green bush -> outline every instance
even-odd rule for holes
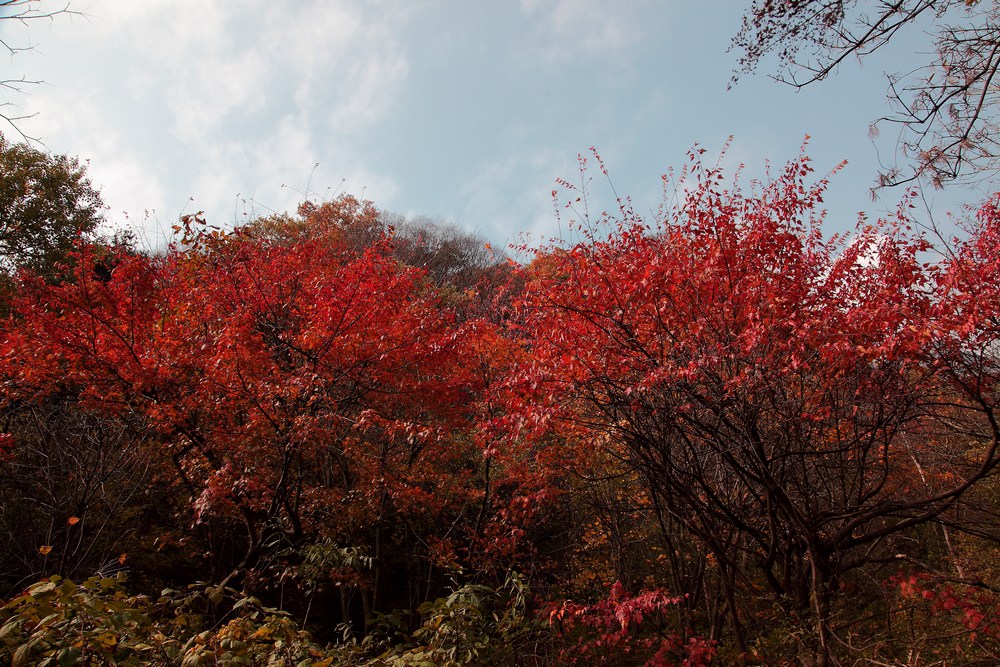
[[[262,605],[260,601],[229,589],[195,584],[186,591],[165,590],[158,600],[126,594],[123,578],[91,578],[79,584],[57,576],[33,585],[0,608],[0,662],[20,666],[92,665],[285,666],[434,667],[453,665],[523,665],[527,642],[539,640],[541,630],[527,611],[529,591],[515,574],[498,589],[474,585],[463,586],[447,597],[423,604],[418,610],[424,622],[412,633],[406,633],[400,614],[378,616],[366,638],[358,640],[347,634],[341,643],[323,648],[286,613]]]

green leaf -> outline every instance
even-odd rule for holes
[[[9,634],[15,631],[19,631],[23,620],[19,618],[14,618],[16,619],[10,621],[1,627],[0,628],[0,639],[5,638]]]
[[[58,657],[58,665],[73,665],[77,663],[82,655],[82,651],[76,647],[71,647],[61,652]]]
[[[30,663],[27,661],[31,659],[35,646],[41,641],[41,637],[36,637],[21,645],[15,652],[11,665],[11,667],[24,667]]]

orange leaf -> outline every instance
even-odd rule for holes
[[[127,554],[128,553],[124,552],[119,556],[118,561],[123,566],[127,558]]]
[[[47,555],[52,551],[53,547],[49,545],[47,545],[39,547],[38,551],[43,555]]]
[[[80,521],[79,517],[73,516],[68,519],[68,524],[72,526],[72,525],[76,525]]]

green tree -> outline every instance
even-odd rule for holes
[[[0,266],[7,273],[23,268],[48,276],[56,275],[57,264],[65,259],[77,236],[91,234],[101,222],[104,206],[99,192],[92,185],[79,161],[64,155],[47,154],[24,143],[11,143],[0,134]]]

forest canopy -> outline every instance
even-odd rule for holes
[[[829,178],[817,176],[807,150],[753,181],[696,146],[664,179],[664,205],[644,215],[610,185],[612,208],[598,214],[593,183],[612,180],[597,149],[578,157],[579,179],[558,180],[552,203],[570,238],[500,247],[446,220],[398,215],[350,193],[315,197],[307,184],[299,208],[227,225],[198,213],[179,216],[164,247],[141,249],[127,233],[104,238],[105,206],[82,161],[0,136],[0,660],[15,665],[615,665],[986,666],[1000,659],[1000,192],[961,212],[952,235],[922,220],[916,190],[901,192],[896,210],[845,229],[824,208]],[[734,43],[744,75],[777,54],[778,76],[799,87],[824,79],[848,56],[867,58],[908,26],[929,20],[936,51],[922,78],[889,81],[897,113],[878,122],[902,124],[904,166],[881,174],[881,185],[928,181],[941,187],[973,171],[989,182],[996,170],[997,3],[978,0],[752,2]],[[33,0],[0,0],[0,20],[50,19],[71,9],[42,10]]]
[[[348,195],[225,232],[192,215],[179,224],[177,242],[162,256],[80,241],[63,280],[22,271],[3,326],[2,573],[11,600],[3,608],[5,650],[41,658],[164,661],[199,655],[377,665],[387,653],[439,664],[570,663],[705,664],[712,660],[782,662],[807,654],[815,665],[905,656],[916,648],[945,660],[981,664],[997,651],[996,471],[1000,458],[996,386],[1000,304],[1000,201],[990,198],[968,222],[968,236],[943,248],[911,225],[908,208],[846,236],[824,235],[821,202],[827,182],[811,180],[811,161],[803,154],[768,182],[744,187],[693,153],[684,174],[684,196],[661,219],[645,220],[629,208],[580,224],[581,242],[534,248],[526,265],[491,256],[480,243],[424,222],[407,225]],[[60,641],[82,610],[100,620],[81,628],[93,635],[80,646]]]

